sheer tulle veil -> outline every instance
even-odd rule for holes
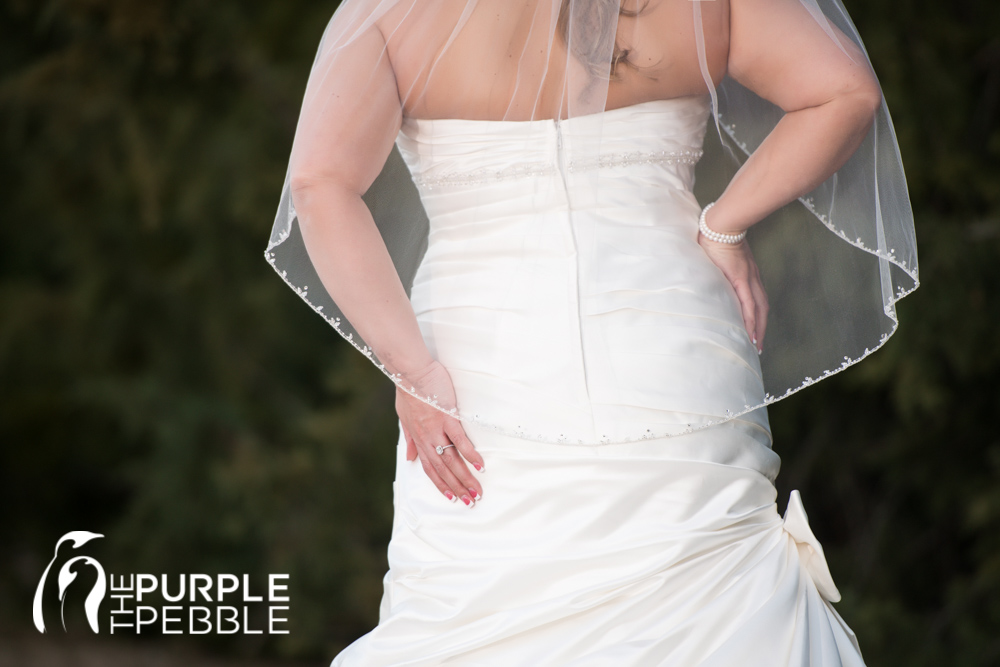
[[[416,184],[391,141],[402,122],[441,108],[440,90],[452,91],[447,107],[481,133],[502,132],[506,122],[552,123],[561,128],[557,160],[551,165],[524,164],[523,170],[563,170],[593,182],[570,202],[570,209],[587,209],[587,199],[609,186],[604,171],[584,168],[610,158],[602,141],[603,111],[623,106],[615,95],[615,81],[642,72],[645,63],[633,61],[634,48],[654,39],[667,40],[674,56],[698,60],[707,113],[704,155],[697,155],[695,194],[702,207],[719,196],[733,174],[781,120],[784,111],[726,75],[712,56],[729,36],[724,0],[532,0],[521,4],[488,0],[440,3],[423,0],[344,0],[325,30],[307,85],[283,191],[265,257],[287,284],[338,332],[403,389],[464,421],[478,420],[457,406],[432,395],[381,355],[381,342],[361,333],[341,285],[324,284],[317,269],[318,258],[302,237],[292,184],[306,147],[321,141],[339,142],[359,163],[383,165],[370,184],[360,175],[358,185],[400,283],[407,292],[427,245],[428,225]],[[737,417],[774,402],[857,363],[882,346],[897,328],[895,303],[918,286],[916,242],[903,169],[889,113],[884,101],[859,149],[828,180],[753,226],[748,235],[771,304],[766,345],[760,360],[766,395],[734,403],[697,426],[626,435],[625,440],[670,436]],[[802,28],[835,45],[847,56],[870,67],[859,35],[840,0],[774,0],[798,6]],[[644,25],[668,11],[678,30],[653,38]],[[536,439],[557,441],[562,425],[553,425]],[[487,423],[498,432],[514,432],[516,424]],[[336,224],[338,210],[330,209],[329,224]],[[467,211],[471,219],[478,215],[473,201]],[[386,81],[392,81],[393,94],[385,94]],[[482,174],[484,181],[503,175]]]

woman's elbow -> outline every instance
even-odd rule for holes
[[[860,92],[862,99],[862,103],[865,109],[867,109],[872,117],[876,114],[881,107],[883,99],[880,87],[876,79],[872,76]]]
[[[353,201],[360,200],[360,196],[350,182],[326,170],[293,169],[289,176],[289,187],[293,205],[298,215],[300,225],[304,228],[313,226],[329,219],[327,212],[340,210],[351,205]]]
[[[313,207],[316,196],[316,187],[320,181],[312,174],[302,171],[289,174],[289,185],[292,203],[298,214],[300,225],[305,223],[313,218],[309,213]]]
[[[307,195],[309,191],[314,189],[320,184],[329,179],[313,170],[304,169],[292,170],[289,176],[289,186],[293,196]]]
[[[333,194],[345,189],[344,185],[335,175],[322,171],[307,169],[296,169],[289,174],[289,185],[293,203],[297,210],[305,212],[316,202],[329,198]]]
[[[856,110],[857,118],[866,125],[871,123],[882,104],[882,93],[876,78],[872,74],[863,77],[849,89],[848,96]]]
[[[289,175],[289,186],[293,197],[303,198],[308,197],[319,191],[328,192],[346,192],[360,194],[364,192],[357,180],[352,174],[337,170],[322,167],[314,168],[307,165],[303,165],[292,170]]]

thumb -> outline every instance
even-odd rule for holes
[[[412,461],[417,458],[417,450],[414,441],[404,427],[402,430],[407,445],[406,450],[406,461]]]

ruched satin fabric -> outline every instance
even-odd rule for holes
[[[691,191],[694,167],[683,155],[700,152],[709,111],[706,97],[654,101],[590,117],[522,122],[447,120],[407,120],[397,141],[401,153],[420,185],[420,194],[430,222],[429,245],[412,285],[411,302],[430,350],[453,376],[460,412],[481,423],[512,425],[513,435],[546,441],[592,444],[676,433],[725,418],[732,406],[759,405],[765,400],[759,361],[743,325],[738,302],[730,284],[697,244],[699,205]],[[562,168],[530,177],[518,173],[554,163],[565,153]],[[599,167],[586,163],[598,141],[609,166]],[[760,409],[747,418],[767,429],[766,412]],[[652,161],[660,155],[678,155],[674,161]]]
[[[779,470],[764,409],[724,423],[672,437],[643,439],[643,433],[717,420],[738,395],[757,400],[763,395],[758,358],[744,331],[733,289],[697,244],[698,204],[691,193],[694,161],[685,157],[700,149],[709,108],[701,97],[647,103],[606,113],[598,142],[616,146],[620,159],[598,164],[568,162],[547,170],[566,123],[576,123],[572,136],[587,138],[585,116],[563,121],[405,121],[397,143],[416,180],[431,224],[428,250],[414,281],[411,300],[429,349],[450,370],[462,412],[484,415],[490,423],[518,423],[520,434],[502,434],[474,422],[463,425],[486,462],[483,497],[472,510],[444,499],[417,463],[406,461],[404,438],[397,443],[395,515],[379,626],[339,654],[333,666],[442,665],[483,666],[863,666],[855,636],[831,606],[840,597],[797,493],[792,493],[784,520],[777,514],[774,480]],[[554,431],[560,442],[541,442]]]

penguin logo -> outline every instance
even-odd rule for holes
[[[60,613],[64,631],[66,630],[64,612],[65,595],[68,587],[76,578],[78,573],[72,567],[80,561],[93,567],[97,573],[97,580],[86,598],[84,605],[87,620],[94,633],[99,633],[98,616],[99,607],[105,596],[107,588],[106,575],[104,569],[98,561],[88,556],[77,556],[67,561],[58,572],[58,594],[61,602]],[[49,572],[59,555],[59,548],[65,542],[70,541],[75,550],[90,541],[103,535],[87,531],[71,531],[60,538],[55,547],[53,558],[45,569],[37,587],[33,603],[33,617],[36,628],[42,633],[47,632],[43,615],[43,593]]]

